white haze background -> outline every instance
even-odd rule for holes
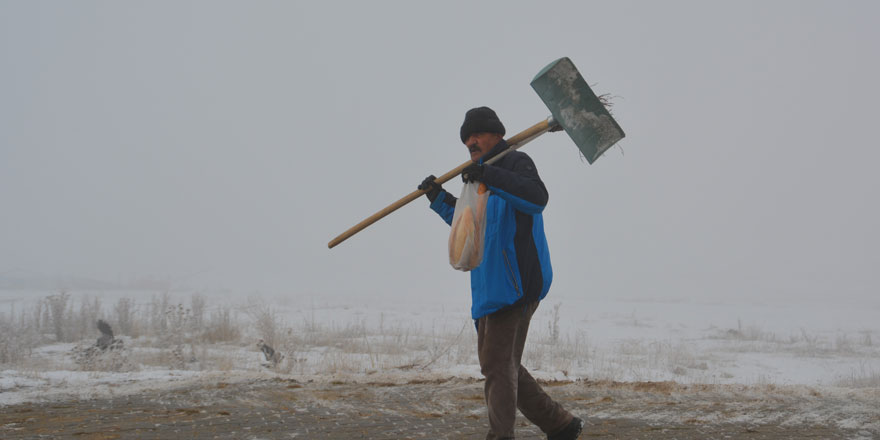
[[[614,96],[614,114],[628,137],[592,166],[581,160],[572,142],[562,133],[548,134],[524,149],[534,158],[551,195],[545,216],[555,273],[553,290],[595,298],[865,298],[876,296],[880,281],[877,147],[874,130],[879,115],[877,2],[740,2],[734,3],[560,2],[537,8],[525,2],[429,4],[406,2],[324,4],[301,2],[2,2],[0,9],[0,277],[80,277],[119,282],[146,277],[169,280],[178,286],[283,293],[370,295],[393,291],[408,301],[468,293],[467,277],[448,268],[445,255],[447,229],[420,199],[330,251],[326,242],[362,219],[413,190],[426,174],[441,174],[467,159],[457,132],[466,109],[484,104],[495,108],[511,134],[542,120],[549,113],[527,83],[543,66],[560,57],[569,56],[596,91]]]

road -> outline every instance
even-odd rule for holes
[[[234,383],[214,382],[111,398],[22,404],[0,408],[0,438],[151,439],[185,438],[200,439],[234,438],[239,439],[479,439],[485,437],[485,413],[481,381],[456,379],[402,383],[309,382],[281,379]],[[574,413],[586,418],[588,425],[581,438],[660,439],[706,439],[713,438],[752,439],[847,439],[880,438],[880,433],[870,427],[880,425],[880,414],[870,401],[863,410],[853,409],[853,399],[824,396],[818,391],[795,392],[770,386],[763,389],[714,386],[686,386],[673,383],[617,383],[561,382],[544,384],[546,390]],[[842,427],[826,419],[833,417],[835,404],[863,422],[862,426]],[[542,439],[546,437],[523,418],[517,425],[517,439]]]

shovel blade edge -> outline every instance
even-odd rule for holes
[[[530,84],[551,112],[554,120],[558,122],[591,164],[604,152],[625,136],[624,132],[589,86],[569,58],[565,57],[552,62],[539,72]]]

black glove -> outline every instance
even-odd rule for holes
[[[484,170],[484,166],[480,164],[474,163],[468,166],[461,172],[463,182],[466,183],[477,181],[482,181],[482,178]]]
[[[430,175],[424,179],[420,185],[418,185],[417,189],[426,191],[426,197],[433,203],[434,201],[442,190],[442,186],[435,181],[436,177],[434,175]]]

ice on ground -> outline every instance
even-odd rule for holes
[[[747,301],[667,301],[603,299],[553,292],[541,305],[533,318],[523,362],[537,378],[556,381],[667,382],[683,385],[745,386],[759,398],[772,387],[789,387],[799,393],[817,393],[827,399],[840,399],[834,414],[801,406],[804,416],[787,415],[786,423],[809,422],[809,417],[839,420],[842,424],[865,427],[878,422],[847,416],[845,399],[854,398],[857,405],[876,401],[880,382],[880,301],[844,302],[801,301],[793,302]],[[189,333],[195,320],[189,311],[179,313],[178,334],[171,330],[134,337],[115,331],[125,344],[127,365],[120,371],[90,371],[75,363],[71,353],[77,346],[94,343],[94,338],[65,344],[52,342],[51,331],[43,328],[42,343],[30,348],[26,356],[0,367],[0,406],[28,401],[126,395],[148,389],[166,389],[202,381],[233,381],[280,376],[299,380],[393,382],[448,378],[480,378],[475,333],[467,297],[435,298],[429,301],[408,302],[395,295],[357,299],[329,296],[244,299],[207,293],[205,323],[221,309],[231,310],[240,334],[231,341],[210,343]],[[115,292],[73,292],[71,302],[78,305],[79,296],[100,297],[104,319],[116,326],[113,306],[121,298],[131,298],[139,314],[133,318],[146,320],[157,293]],[[0,317],[9,325],[17,325],[38,301],[56,292],[24,292],[0,291]],[[255,343],[269,332],[284,359],[278,364],[269,364]],[[190,304],[192,292],[174,292],[163,298],[169,305]],[[758,415],[745,411],[743,416],[755,419]],[[7,346],[13,336],[3,334]]]

